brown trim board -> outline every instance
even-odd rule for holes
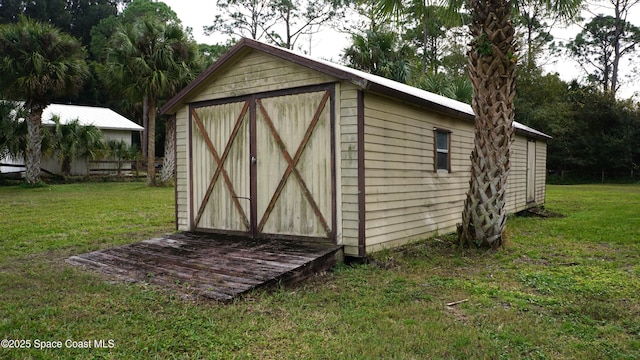
[[[192,112],[194,108],[192,105],[189,105],[188,118],[188,186],[189,214],[188,218],[189,224],[189,230],[193,230],[195,228],[194,215],[194,207],[193,184],[193,125]]]

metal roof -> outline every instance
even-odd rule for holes
[[[123,116],[108,108],[75,105],[57,104],[51,104],[43,110],[42,121],[43,125],[53,125],[52,116],[55,115],[59,116],[62,124],[65,124],[70,121],[77,119],[81,125],[93,125],[101,129],[142,131],[143,127],[137,124]]]
[[[430,108],[439,112],[473,121],[475,117],[471,105],[382,77],[323,60],[313,58],[285,49],[247,38],[243,38],[216,62],[202,73],[161,108],[161,113],[173,113],[186,98],[213,74],[237,55],[241,56],[251,49],[263,52],[271,55],[352,83],[364,89],[383,94],[405,101]],[[527,126],[514,121],[514,126],[518,132],[541,138],[550,139],[550,136]]]

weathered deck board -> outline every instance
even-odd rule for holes
[[[241,294],[255,288],[281,283],[287,284],[300,281],[316,272],[325,270],[336,264],[335,255],[342,247],[324,242],[299,242],[277,239],[252,239],[209,234],[181,233],[70,257],[66,262],[127,281],[151,283],[191,294],[195,294],[222,301],[228,301]]]

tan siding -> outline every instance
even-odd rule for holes
[[[536,152],[536,203],[539,205],[546,203],[546,172],[547,150],[547,146],[546,142],[542,141],[537,141]]]
[[[196,222],[195,226],[206,229],[221,229],[237,231],[249,231],[248,224],[249,205],[247,201],[238,201],[249,197],[249,117],[247,112],[242,112],[243,107],[248,105],[244,102],[237,102],[197,108],[195,111],[204,129],[204,133],[198,128],[194,117],[192,127],[192,135],[193,151],[192,156],[193,166],[192,170],[194,213],[202,208],[201,216]],[[218,177],[212,187],[208,201],[204,203],[214,173],[219,165],[207,143],[209,141],[220,158],[228,146],[228,156],[224,162],[224,167],[225,172]],[[232,132],[241,113],[243,115],[235,138],[231,141]]]
[[[260,105],[263,111],[259,111],[256,122],[257,132],[257,177],[259,184],[257,196],[257,214],[260,222],[265,221],[262,233],[279,234],[327,237],[326,227],[332,231],[331,192],[331,148],[330,105],[326,102],[322,102],[323,96],[328,96],[328,92],[322,91],[261,99]],[[279,191],[272,209],[267,210],[289,165],[269,128],[268,123],[272,123],[290,158],[295,158],[297,151],[301,150],[299,161],[295,165],[294,172],[286,180],[284,187]],[[308,133],[314,114],[319,114],[317,121],[304,146],[303,141]],[[316,208],[314,209],[302,190],[303,183]],[[300,176],[301,182],[296,179],[296,174]],[[318,110],[322,103],[322,111]],[[263,112],[268,116],[269,122]]]
[[[339,109],[336,109],[340,115],[339,120],[339,145],[337,145],[338,154],[337,165],[340,166],[340,178],[337,182],[337,186],[340,186],[340,192],[341,212],[340,216],[342,220],[341,228],[337,229],[338,233],[341,234],[341,242],[344,246],[345,254],[352,256],[358,256],[358,187],[357,124],[357,89],[354,85],[342,82],[339,88],[339,94],[335,95],[339,98]]]
[[[527,138],[516,134],[511,150],[511,170],[507,182],[506,204],[508,212],[516,212],[525,209],[527,204],[526,196],[527,156]]]
[[[411,240],[427,237],[437,232],[451,232],[459,221],[468,184],[470,162],[469,157],[473,144],[473,123],[456,119],[398,101],[370,93],[365,93],[365,233],[368,252],[399,245]],[[338,221],[336,231],[338,242],[344,245],[346,255],[358,256],[359,209],[358,204],[358,154],[357,95],[359,87],[347,82],[341,82],[336,88],[336,174]],[[222,69],[196,91],[194,96],[185,100],[192,102],[226,98],[287,88],[334,82],[332,77],[256,51],[252,50],[227,68]],[[188,148],[188,105],[178,111],[178,132],[177,219],[179,230],[189,230],[190,223]],[[512,167],[506,198],[508,210],[513,211],[526,203],[526,137],[518,136],[513,148]],[[451,173],[434,173],[433,131],[435,127],[451,130]],[[536,151],[536,202],[544,202],[544,189],[546,154],[546,143],[539,141]]]
[[[193,102],[232,97],[281,89],[325,83],[335,81],[335,79],[323,74],[254,50],[240,59],[230,68],[223,70],[207,82],[197,94],[187,101]]]
[[[544,204],[545,200],[546,182],[546,142],[541,140],[536,140],[535,179],[535,202],[528,204],[526,195],[527,189],[527,137],[520,135],[516,135],[512,148],[511,159],[511,171],[508,179],[507,192],[507,210],[512,213],[524,210],[532,206]]]
[[[256,51],[252,51],[228,68],[223,69],[197,90],[194,96],[185,100],[189,102],[194,102],[225,98],[300,86],[319,84],[335,81],[332,77],[323,74]],[[178,229],[183,231],[190,230],[190,212],[189,182],[191,177],[189,173],[188,112],[188,105],[184,105],[177,113],[177,176],[176,180],[177,192],[177,217]],[[352,111],[348,106],[340,110],[341,113]]]
[[[176,147],[176,164],[177,168],[176,175],[176,187],[177,197],[176,201],[177,213],[177,222],[178,230],[183,231],[191,231],[189,217],[189,203],[188,186],[189,182],[188,153],[188,128],[189,124],[188,109],[188,105],[180,109],[176,115],[176,132],[177,136]]]
[[[365,99],[365,185],[367,251],[373,251],[402,244],[407,241],[426,237],[436,232],[451,232],[459,220],[468,183],[469,156],[473,140],[471,123],[457,120],[416,107],[367,93]],[[451,130],[451,173],[434,173],[434,131],[435,127]]]

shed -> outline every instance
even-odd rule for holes
[[[137,134],[144,128],[109,108],[66,104],[50,104],[43,110],[42,119],[43,127],[52,127],[56,124],[51,120],[54,115],[59,117],[62,124],[65,124],[77,118],[81,126],[93,125],[100,129],[105,141],[113,140],[118,141],[124,141],[129,147],[132,143],[133,134]],[[73,161],[71,171],[72,175],[85,175],[89,173],[89,167],[88,158]],[[61,168],[59,159],[50,157],[43,157],[41,164],[42,168],[54,173],[61,173]],[[23,159],[4,159],[0,162],[24,165]],[[0,172],[8,172],[15,171],[15,169],[1,168]]]
[[[370,252],[399,245],[435,234],[454,231],[460,219],[470,174],[470,155],[473,143],[473,113],[469,105],[387,79],[249,39],[243,39],[167,103],[160,111],[177,116],[177,143],[176,220],[178,231],[196,231],[301,240],[327,240],[344,246],[345,255],[361,257]],[[516,122],[516,135],[512,153],[512,167],[508,182],[507,207],[511,213],[545,202],[546,142],[549,136]]]

